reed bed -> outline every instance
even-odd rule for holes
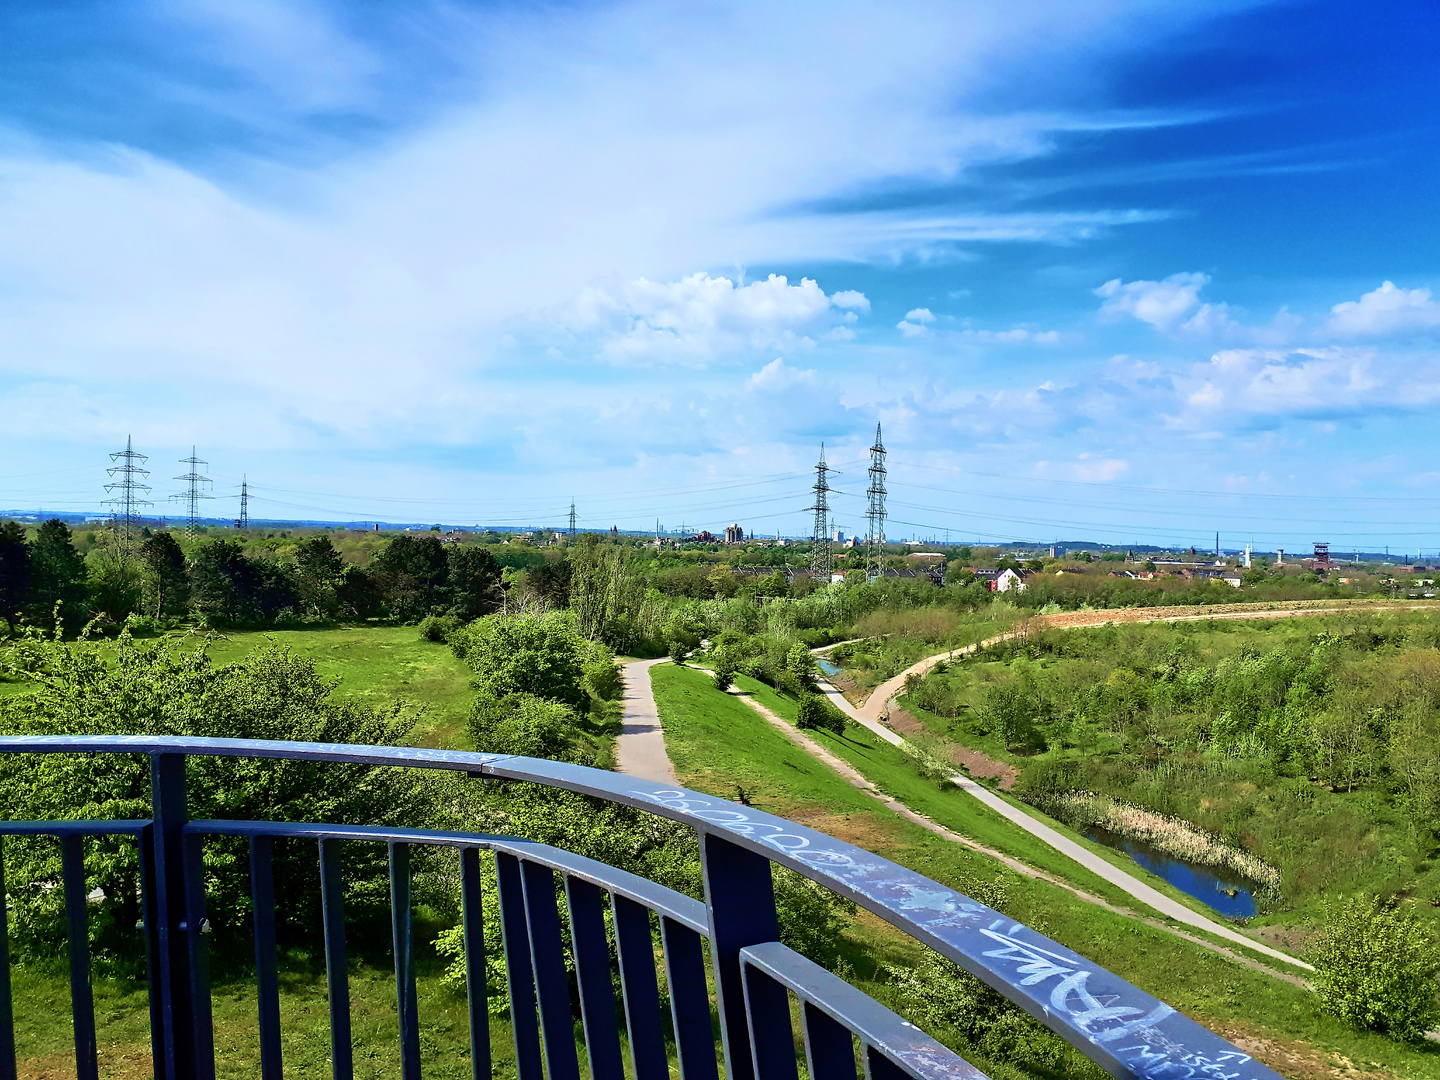
[[[1255,882],[1266,897],[1278,897],[1281,881],[1280,872],[1253,854],[1235,846],[1185,820],[1157,813],[1136,805],[1088,791],[1033,795],[1028,801],[1048,814],[1075,827],[1095,826],[1125,838],[1144,842],[1173,857],[1192,863],[1226,869]]]

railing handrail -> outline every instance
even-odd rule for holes
[[[1278,1076],[1227,1041],[1147,993],[1009,917],[890,860],[795,822],[709,795],[607,771],[544,759],[421,748],[168,736],[0,736],[0,753],[142,753],[157,761],[188,756],[236,756],[460,771],[484,778],[531,781],[639,808],[694,827],[700,835],[722,1010],[742,997],[739,950],[775,938],[773,912],[716,915],[720,891],[740,883],[769,892],[768,867],[753,856],[786,866],[848,898],[952,960],[1061,1035],[1115,1076],[1156,1079],[1209,1074],[1239,1080],[1271,1080]],[[727,1060],[737,1052],[731,1041],[746,1037],[744,1019],[725,1018]],[[743,888],[729,894],[737,899],[746,895]]]

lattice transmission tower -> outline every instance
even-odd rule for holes
[[[577,517],[574,499],[572,498],[568,517],[569,525],[568,534],[570,543],[573,543],[576,535],[576,521]]]
[[[237,528],[241,530],[249,529],[248,501],[248,477],[242,477],[242,487],[240,495],[240,505],[239,516],[236,523]]]
[[[886,486],[886,452],[881,435],[881,426],[878,422],[874,446],[870,447],[871,462],[868,470],[869,484],[867,491],[867,515],[866,562],[867,580],[874,580],[881,574],[884,537]]]
[[[201,500],[213,498],[201,485],[212,483],[211,479],[198,471],[198,467],[209,464],[197,458],[193,445],[191,458],[181,459],[181,463],[191,467],[188,473],[172,478],[187,482],[187,490],[171,497],[185,502],[188,512],[187,536],[195,537],[199,518],[199,504]]]
[[[810,571],[812,578],[828,582],[833,570],[833,562],[829,534],[829,517],[828,494],[833,490],[828,482],[829,468],[825,460],[824,447],[822,442],[820,459],[816,466],[816,481],[812,490],[816,501],[809,509],[815,513],[812,541],[812,553]]]
[[[149,458],[133,450],[131,437],[127,436],[127,448],[123,451],[113,453],[109,456],[117,464],[107,470],[107,474],[118,479],[104,486],[107,492],[119,492],[115,497],[106,501],[106,505],[113,507],[112,524],[117,538],[122,559],[127,558],[132,549],[134,528],[138,525],[140,507],[154,505],[141,496],[152,491],[151,487],[142,481],[150,474],[143,466]]]

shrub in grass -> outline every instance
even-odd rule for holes
[[[448,638],[450,634],[459,629],[463,625],[463,621],[458,617],[449,615],[432,615],[424,618],[419,624],[420,637],[424,640],[437,643],[444,643]]]
[[[846,717],[820,695],[810,694],[801,698],[797,712],[797,723],[800,728],[814,730],[828,730],[835,734],[844,734]]]
[[[722,657],[717,660],[714,672],[713,679],[714,686],[717,690],[726,691],[732,686],[735,673],[734,665],[726,658]]]
[[[1431,933],[1411,912],[1381,904],[1377,898],[1363,895],[1326,907],[1320,936],[1307,957],[1316,968],[1312,983],[1324,1009],[1356,1028],[1383,1032],[1403,1041],[1418,1042],[1440,1019],[1435,973],[1440,969],[1440,952]]]
[[[671,642],[668,650],[671,661],[677,664],[683,664],[689,650],[683,642],[677,640]]]

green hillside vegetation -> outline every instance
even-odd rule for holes
[[[1301,944],[1323,918],[1322,904],[1335,896],[1370,895],[1416,915],[1435,941],[1440,927],[1440,647],[1440,620],[1428,612],[1396,612],[1306,618],[1115,626],[1089,630],[1043,631],[944,666],[913,684],[901,704],[925,725],[918,741],[940,757],[956,744],[978,750],[1019,770],[1016,795],[1076,826],[1095,823],[1122,833],[1167,818],[1146,840],[1177,855],[1195,857],[1195,825],[1218,865],[1226,850],[1259,860],[1251,872],[1262,914],[1252,924],[1288,928],[1290,940]],[[1269,889],[1264,866],[1279,872]]]
[[[1339,1056],[1403,1077],[1440,1077],[1440,1054],[1353,1030],[1324,1012],[1311,992],[1237,964],[1156,928],[1087,903],[1064,889],[1001,868],[991,859],[933,835],[884,808],[787,740],[738,699],[715,690],[706,671],[662,663],[651,671],[671,758],[683,784],[798,820],[893,859],[953,888],[966,892],[1065,944],[1232,1038],[1259,1038],[1295,1054],[1295,1076],[1328,1076],[1328,1062]],[[839,952],[843,971],[868,993],[906,1014],[930,1020],[926,1026],[996,1078],[1086,1076],[1089,1067],[1057,1038],[1011,1022],[998,1007],[988,1014],[989,1023],[965,1023],[968,984],[932,963],[926,950],[872,917],[863,916],[847,925]],[[854,765],[885,791],[951,829],[1001,849],[1133,909],[1134,902],[1082,872],[1023,832],[918,770],[914,760],[853,726],[842,736],[815,730],[810,737]],[[740,675],[736,683],[783,716],[794,716],[794,701]],[[926,971],[930,995],[900,973],[906,969]]]

